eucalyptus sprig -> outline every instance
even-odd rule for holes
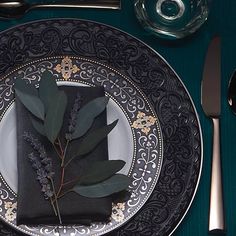
[[[25,83],[22,79],[15,80],[15,92],[22,103],[31,114],[31,122],[34,128],[40,135],[45,136],[52,145],[59,158],[61,165],[61,178],[60,185],[53,195],[50,199],[56,215],[60,216],[60,211],[57,202],[63,196],[72,191],[82,196],[90,198],[98,198],[108,196],[127,189],[130,183],[130,177],[116,173],[121,170],[126,163],[121,160],[110,160],[95,162],[91,163],[83,173],[78,173],[78,177],[69,181],[65,182],[65,175],[67,166],[71,165],[75,159],[82,158],[86,158],[86,155],[93,151],[99,144],[113,129],[117,125],[118,119],[110,124],[93,130],[90,129],[96,119],[105,109],[109,101],[109,97],[97,97],[81,107],[82,98],[78,92],[75,99],[70,114],[69,122],[67,120],[68,130],[64,135],[63,142],[59,136],[63,125],[65,113],[68,101],[66,93],[58,88],[56,81],[51,72],[44,72],[39,83],[39,89],[36,89],[33,85]],[[73,140],[81,139],[79,146]],[[50,178],[53,188],[54,186],[54,179]],[[54,205],[56,202],[56,208]]]

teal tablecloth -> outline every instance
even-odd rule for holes
[[[22,23],[40,19],[64,17],[68,18],[77,18],[93,20],[111,25],[123,30],[142,40],[162,55],[174,69],[180,77],[186,86],[194,102],[200,118],[203,133],[204,143],[204,160],[201,181],[195,198],[191,207],[183,221],[174,234],[177,236],[202,236],[207,235],[209,195],[212,134],[212,129],[211,122],[204,116],[200,102],[200,88],[202,71],[205,53],[210,39],[216,33],[222,37],[222,114],[221,128],[222,150],[224,191],[227,228],[227,235],[231,236],[236,235],[236,136],[236,118],[229,109],[227,102],[227,87],[230,76],[236,66],[236,0],[225,0],[227,1],[214,0],[212,6],[208,22],[195,34],[190,38],[176,42],[168,42],[160,40],[144,31],[137,21],[134,13],[132,0],[122,0],[122,10],[118,11],[106,10],[95,10],[79,9],[67,10],[63,9],[59,10],[37,10],[30,12],[20,19],[8,22],[4,21],[0,21],[0,29],[3,30]]]

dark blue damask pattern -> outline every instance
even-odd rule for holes
[[[107,26],[92,22],[76,20],[65,20],[49,20],[26,24],[6,31],[0,35],[0,76],[5,75],[18,66],[42,57],[67,55],[72,56],[80,56],[101,62],[119,71],[128,77],[142,89],[155,109],[160,120],[164,141],[164,160],[159,180],[155,189],[147,203],[133,219],[125,225],[108,235],[123,236],[134,236],[168,235],[176,226],[182,218],[192,199],[198,182],[202,159],[201,137],[199,124],[195,110],[187,92],[178,77],[161,57],[151,49],[136,39],[116,29]],[[7,235],[11,236],[22,235],[21,233],[16,233],[3,223],[0,227],[0,235]]]

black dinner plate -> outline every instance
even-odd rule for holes
[[[190,96],[181,80],[174,71],[160,55],[142,42],[124,32],[106,25],[90,21],[70,19],[56,19],[33,22],[12,28],[0,34],[0,76],[2,77],[20,66],[42,58],[59,56],[81,57],[96,61],[115,69],[128,78],[145,94],[156,113],[159,120],[163,137],[163,143],[164,153],[160,176],[154,190],[146,203],[129,222],[109,234],[111,235],[125,235],[130,236],[135,235],[168,235],[172,233],[182,220],[190,206],[195,194],[200,178],[202,163],[202,142],[201,129],[195,108]],[[22,235],[13,229],[11,223],[0,223],[0,235]],[[0,108],[1,106],[1,90],[0,92]],[[3,192],[0,197],[4,197]],[[80,235],[75,232],[75,236]],[[64,233],[62,228],[60,232]],[[0,204],[0,208],[4,206]]]

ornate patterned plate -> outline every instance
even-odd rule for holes
[[[148,197],[154,187],[154,189],[150,197],[143,207],[134,207],[140,212],[133,211],[134,217],[124,225],[112,231],[112,235],[168,235],[176,228],[186,213],[192,201],[196,191],[200,176],[202,161],[202,140],[200,126],[194,105],[184,85],[167,63],[155,52],[145,44],[125,33],[105,25],[93,22],[69,19],[57,19],[30,23],[13,28],[2,33],[0,39],[0,74],[2,78],[0,85],[0,103],[3,118],[0,125],[12,109],[8,106],[12,103],[12,79],[21,71],[40,69],[40,63],[50,62],[53,66],[48,68],[68,80],[84,83],[91,85],[102,84],[105,88],[108,96],[111,96],[113,103],[112,107],[116,107],[125,118],[123,124],[128,124],[131,131],[135,154],[129,167],[130,173],[134,179],[133,188],[140,172],[149,179],[149,174],[153,175],[148,192],[144,184],[141,188]],[[162,131],[164,152],[162,165],[158,181],[155,187],[161,162],[160,150],[154,148],[158,153],[155,164],[150,168],[143,165],[137,174],[133,170],[140,164],[138,152],[142,150],[142,144],[137,139],[141,134],[147,149],[152,143],[147,141],[149,137],[148,128],[151,136],[158,137],[158,148],[161,148],[159,125]],[[5,188],[5,184],[2,180],[0,194],[1,216],[9,224],[16,228],[14,223],[7,221],[4,215],[10,213],[14,215],[14,195],[10,190]],[[78,232],[79,226],[75,227],[77,230],[60,227],[53,230],[49,226],[41,230],[46,235],[67,235],[74,236],[82,234],[86,236],[87,230]],[[101,225],[92,226],[94,235],[108,232],[115,227],[106,225],[101,231]],[[34,230],[39,234],[39,228],[30,228],[23,226],[20,230],[26,230],[28,234],[35,235]],[[114,207],[114,213],[120,213],[124,207],[120,205]],[[6,202],[5,190],[13,200]],[[143,127],[143,120],[149,120],[149,127]],[[124,87],[132,89],[125,89],[125,98],[119,91]],[[154,114],[158,114],[158,121],[151,125],[152,121],[156,118]],[[38,81],[37,77],[31,77],[34,83]],[[107,73],[113,73],[113,78],[108,77]],[[122,225],[113,219],[117,227]],[[2,232],[10,230],[4,226]],[[134,90],[136,99],[132,99]],[[155,171],[149,173],[153,166]],[[95,80],[92,75],[98,74]],[[137,199],[134,194],[132,199]],[[98,226],[99,232],[95,232]],[[123,99],[127,101],[122,103]]]
[[[18,229],[30,235],[62,235],[61,231],[59,226],[41,226],[37,227],[21,226],[16,226],[17,197],[17,180],[16,129],[16,119],[13,88],[14,82],[17,78],[37,86],[41,78],[41,74],[46,70],[51,71],[57,78],[59,84],[64,84],[68,86],[84,85],[91,86],[103,86],[107,96],[111,97],[108,107],[108,124],[118,118],[119,120],[118,125],[109,136],[108,143],[109,159],[122,159],[126,161],[124,171],[132,178],[132,182],[129,188],[132,194],[128,201],[124,203],[113,204],[113,208],[110,222],[106,224],[99,223],[95,223],[90,226],[76,225],[63,227],[64,235],[100,235],[110,231],[118,227],[123,224],[133,216],[143,205],[150,195],[156,184],[159,175],[163,155],[162,148],[162,141],[160,125],[146,98],[142,93],[129,79],[122,75],[117,71],[102,64],[88,59],[67,56],[65,57],[50,57],[29,63],[14,70],[1,79],[0,87],[3,92],[2,95],[0,111],[0,137],[2,140],[0,147],[1,152],[0,157],[2,161],[0,164],[1,182],[0,180],[2,195],[4,198],[0,205],[1,215],[6,221],[11,223]]]

